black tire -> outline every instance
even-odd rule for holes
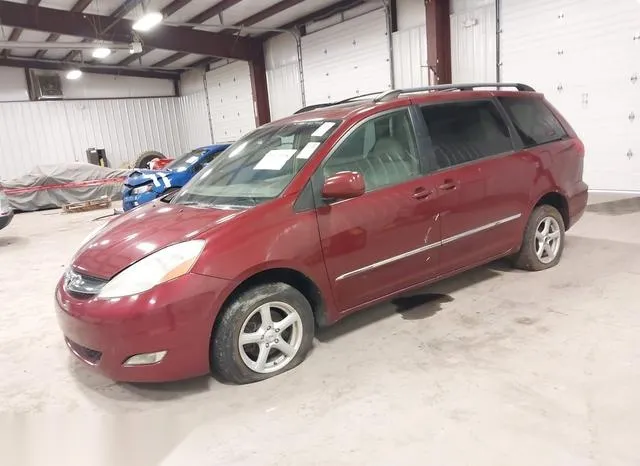
[[[563,252],[565,240],[565,226],[563,218],[559,211],[551,205],[542,205],[535,208],[530,217],[526,226],[521,247],[518,253],[513,256],[513,263],[515,267],[525,270],[532,271],[538,271],[547,269],[556,266],[559,262]],[[559,233],[560,244],[555,257],[549,262],[543,262],[536,253],[536,231],[543,220],[548,217],[554,218],[560,228]]]
[[[151,150],[152,151],[146,151],[140,154],[136,159],[134,163],[134,168],[138,168],[147,169],[149,168],[148,164],[155,158],[162,159],[166,159],[165,155],[159,152]]]
[[[303,294],[288,284],[282,283],[269,283],[256,286],[240,294],[221,311],[222,313],[215,326],[212,338],[210,352],[212,370],[225,382],[244,384],[260,381],[278,375],[295,367],[303,361],[312,347],[315,329],[313,312],[311,306]],[[264,304],[275,301],[284,303],[294,308],[300,318],[302,333],[301,342],[298,350],[290,361],[279,370],[268,373],[257,372],[247,366],[240,353],[239,342],[240,333],[246,320],[257,309]]]

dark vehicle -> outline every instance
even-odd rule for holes
[[[245,136],[205,168],[171,200],[154,201],[115,219],[85,242],[57,286],[55,300],[59,321],[68,346],[77,357],[112,379],[123,381],[166,381],[197,376],[213,370],[225,380],[237,383],[255,382],[284,372],[299,364],[311,349],[316,327],[329,325],[352,313],[392,297],[503,257],[510,257],[516,267],[535,272],[555,266],[561,260],[566,230],[576,223],[586,208],[587,186],[582,179],[585,148],[568,123],[542,96],[527,86],[516,84],[473,84],[390,91],[377,96],[301,112],[259,128]]]
[[[0,190],[0,230],[1,230],[8,226],[11,222],[13,218],[13,211],[5,194]]]

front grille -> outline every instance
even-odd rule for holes
[[[85,347],[74,342],[68,338],[65,337],[66,344],[69,348],[78,358],[91,365],[95,365],[99,363],[102,355],[102,352]]]
[[[64,287],[67,292],[73,296],[80,299],[87,299],[97,295],[106,284],[107,280],[97,278],[79,273],[70,268],[66,272],[64,278]]]

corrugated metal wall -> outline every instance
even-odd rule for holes
[[[134,159],[141,152],[147,150],[157,150],[171,157],[181,153],[189,146],[180,129],[181,121],[180,100],[175,98],[149,98],[141,99],[61,101],[53,102],[17,102],[0,104],[0,179],[7,179],[24,174],[35,165],[62,162],[86,161],[86,149],[90,147],[104,148],[111,165],[116,167]]]
[[[274,120],[290,115],[302,107],[302,94],[298,58],[297,43],[291,34],[282,34],[268,40],[264,47],[271,117]]]
[[[180,106],[181,124],[180,129],[189,149],[210,144],[213,142],[213,136],[210,119],[205,82],[204,72],[201,70],[193,70],[181,75],[180,90],[181,97],[179,99]]]
[[[450,17],[451,35],[452,77],[454,83],[467,82],[496,82],[496,9],[495,0],[453,0],[452,5],[452,13]]]
[[[408,88],[428,85],[427,50],[426,28],[425,24],[420,26],[394,32],[392,36],[393,40],[394,68],[394,86],[397,88]]]

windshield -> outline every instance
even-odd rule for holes
[[[202,204],[210,206],[243,207],[253,206],[278,197],[317,149],[339,125],[338,121],[316,120],[261,127],[241,139],[226,150],[185,186],[171,202],[179,204]]]
[[[168,170],[181,171],[185,171],[191,166],[198,161],[200,157],[207,149],[197,149],[181,156],[164,167]]]

